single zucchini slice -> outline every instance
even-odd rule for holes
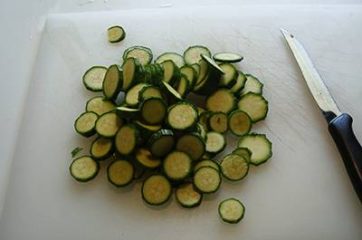
[[[190,83],[185,75],[182,74],[181,77],[178,82],[177,87],[177,91],[183,99],[189,92],[190,88]]]
[[[100,116],[97,121],[96,124],[95,129],[96,127],[96,132],[101,136],[108,138],[114,137],[116,134],[118,130],[123,124],[123,120],[117,116],[118,115],[114,112],[109,112]]]
[[[116,113],[117,113],[119,117],[124,118],[132,118],[138,115],[140,111],[141,110],[137,108],[133,108],[122,106],[116,108]]]
[[[246,74],[246,80],[245,85],[241,93],[241,95],[244,95],[250,92],[258,94],[262,94],[263,90],[263,83],[260,82],[255,76],[248,74]]]
[[[193,63],[195,64],[190,65],[195,71],[197,77],[199,75],[200,71],[200,65],[197,63]]]
[[[226,141],[225,137],[221,134],[217,132],[211,132],[208,132],[206,136],[206,152],[214,155],[219,153],[223,151],[225,149],[226,145]]]
[[[206,99],[206,109],[212,112],[219,112],[228,113],[233,110],[236,106],[236,103],[235,98],[233,94],[230,90],[224,88],[220,88],[222,89],[217,90]]]
[[[157,157],[163,157],[169,153],[173,148],[175,144],[175,142],[174,135],[172,131],[168,129],[162,129],[157,132],[153,134],[150,138],[148,142],[148,145],[153,155]]]
[[[122,155],[128,155],[132,153],[135,149],[138,144],[139,136],[139,130],[132,124],[126,124],[121,127],[118,131],[115,137],[115,146],[117,151]]]
[[[191,104],[187,102],[180,102],[173,105],[169,108],[167,119],[168,125],[172,128],[176,130],[186,130],[191,129],[195,126],[198,121],[198,114],[196,108]]]
[[[246,148],[250,150],[251,154],[250,160],[250,164],[257,165],[259,165],[267,161],[272,155],[272,144],[267,138],[265,134],[254,134],[256,133],[252,134],[246,135],[240,138],[238,145],[239,148]]]
[[[162,54],[154,61],[157,63],[163,63],[165,61],[169,60],[173,61],[178,68],[182,68],[181,67],[186,64],[185,63],[183,58],[180,54],[173,52],[167,52]]]
[[[162,126],[163,125],[149,125],[144,123],[140,121],[135,121],[135,123],[138,127],[139,128],[142,130],[148,131],[151,132],[156,132],[160,130]]]
[[[122,87],[122,84],[123,80],[122,71],[118,65],[111,65],[107,70],[106,74],[105,75],[102,87],[103,87],[103,93],[106,99],[115,99],[117,96]]]
[[[230,89],[231,92],[237,95],[239,95],[239,94],[244,87],[245,85],[246,80],[246,76],[240,71],[238,71],[238,76],[236,80],[236,82]]]
[[[180,71],[179,69],[174,62],[175,61],[170,60],[166,60],[161,63],[161,66],[162,64],[164,70],[163,73],[164,73],[163,78],[162,80],[172,85],[173,84],[179,79],[180,75]]]
[[[192,161],[189,155],[183,152],[179,151],[173,151],[166,156],[163,162],[163,170],[165,174],[170,180],[179,181],[184,179],[190,175],[191,171]]]
[[[140,64],[144,66],[151,63],[153,56],[151,49],[143,46],[134,46],[125,50],[125,51],[123,55],[123,59],[124,61],[129,58],[134,58],[138,60]]]
[[[239,155],[243,157],[249,162],[250,162],[251,152],[248,148],[241,147],[237,147],[239,148],[234,149],[232,153],[235,154]]]
[[[207,47],[199,45],[194,45],[196,46],[191,46],[185,50],[184,55],[185,63],[189,65],[191,65],[197,63],[201,60],[201,56],[202,54],[207,56],[210,57],[211,57],[211,53]]]
[[[169,181],[165,176],[161,175],[153,175],[149,177],[143,182],[141,193],[142,191],[142,197],[145,202],[151,205],[161,205],[166,202],[170,197],[172,193],[172,189],[171,185]]]
[[[94,112],[98,115],[101,115],[107,112],[109,112],[115,109],[116,107],[116,106],[113,102],[106,100],[101,96],[97,96],[88,100],[86,104],[86,111],[89,112]]]
[[[232,64],[228,63],[222,63],[224,64],[220,64],[220,68],[223,70],[224,74],[221,78],[220,82],[220,86],[228,87],[228,88],[233,86],[236,83],[238,75],[238,71],[236,69]]]
[[[197,74],[194,68],[188,65],[181,67],[180,69],[180,73],[184,75],[189,83],[189,89],[192,89],[195,84],[197,80],[198,75]]]
[[[202,194],[195,190],[195,189],[192,183],[188,183],[178,186],[175,192],[175,196],[178,203],[183,207],[187,208],[191,208],[196,207],[200,205],[202,200]]]
[[[220,171],[220,168],[218,163],[214,161],[208,159],[204,159],[206,160],[203,160],[199,162],[194,166],[193,171],[195,172],[201,168],[202,167],[209,167],[213,168],[218,171]]]
[[[218,211],[220,217],[224,222],[234,224],[240,222],[240,221],[243,217],[245,213],[245,208],[243,204],[238,200],[234,198],[229,198],[224,200],[219,204]]]
[[[194,91],[197,91],[202,85],[202,83],[204,80],[205,82],[208,75],[209,70],[209,66],[207,62],[203,59],[201,59],[198,64],[199,66],[199,72],[197,80],[193,88]]]
[[[211,167],[202,167],[196,171],[194,175],[193,182],[194,185],[196,189],[202,193],[211,193],[216,192],[219,188],[221,184],[221,179],[219,171]]]
[[[118,26],[112,26],[107,29],[108,41],[111,43],[116,43],[121,41],[125,38],[126,34],[126,33],[123,28],[124,27]]]
[[[106,159],[112,155],[113,151],[113,140],[111,139],[100,137],[99,137],[93,141],[90,148],[90,153],[94,159],[101,160],[102,160]]]
[[[158,98],[162,98],[162,94],[160,89],[158,87],[149,85],[142,88],[142,89],[139,93],[139,97],[138,101],[141,102],[142,102],[147,99],[153,97]]]
[[[193,161],[195,161],[201,158],[201,157],[205,152],[205,145],[204,141],[201,136],[195,133],[188,133],[179,138],[176,145],[176,149],[180,151],[182,151],[186,153],[190,156]]]
[[[213,131],[221,133],[225,133],[228,129],[228,115],[222,112],[215,112],[210,115],[208,123],[210,130]]]
[[[165,102],[160,98],[151,97],[143,101],[141,106],[140,109],[141,116],[144,121],[145,122],[152,125],[158,124],[162,123],[165,118],[167,114],[167,107]]]
[[[229,128],[232,133],[237,136],[241,136],[246,134],[249,133],[250,130],[252,126],[252,122],[248,114],[241,110],[235,110],[229,114],[228,121]]]
[[[139,83],[130,88],[127,92],[125,96],[125,101],[128,106],[133,107],[137,106],[139,103],[139,96],[142,90],[146,87],[150,86],[149,84],[143,83]]]
[[[235,53],[225,52],[221,52],[213,55],[213,58],[215,61],[229,63],[234,63],[239,62],[243,60],[243,56],[240,55]]]
[[[112,184],[117,187],[123,187],[131,183],[134,178],[134,167],[129,161],[123,160],[118,160],[114,161],[108,166],[107,171],[107,175],[108,181]]]
[[[220,75],[221,75],[225,74],[224,69],[223,69],[212,59],[208,56],[203,54],[201,54],[201,57],[208,63],[209,67]]]
[[[243,111],[247,113],[253,122],[256,122],[265,119],[267,115],[268,111],[268,101],[262,96],[261,95],[250,92],[242,96],[238,103],[238,108]]]
[[[243,179],[248,173],[249,168],[249,164],[247,160],[243,157],[239,155],[235,154],[230,154],[226,156],[225,156],[221,162],[220,164],[221,170],[222,175],[227,179],[231,181],[237,181]]]
[[[162,84],[167,93],[167,95],[173,97],[171,98],[178,100],[176,101],[182,100],[182,96],[170,85],[166,82],[163,82],[162,80]]]
[[[81,134],[82,136],[89,137],[96,133],[95,129],[97,118],[98,120],[98,116],[96,113],[92,112],[84,112],[77,118],[74,124],[74,127],[77,133]]]
[[[161,160],[152,155],[152,154],[148,149],[144,148],[140,148],[136,151],[135,156],[135,157],[138,163],[139,163],[146,168],[154,169],[155,168],[159,167],[161,164]]]
[[[96,91],[94,92],[102,91],[103,87],[103,81],[107,71],[107,68],[103,66],[93,66],[86,71],[83,76],[83,83],[86,88],[87,89],[91,91]]]
[[[122,88],[125,92],[126,91],[132,86],[136,83],[137,79],[138,70],[139,66],[139,61],[134,58],[126,58],[122,66],[123,72],[123,83]]]
[[[87,182],[95,178],[99,171],[99,163],[89,156],[83,156],[78,158],[74,159],[69,168],[71,176],[76,180],[80,182]]]

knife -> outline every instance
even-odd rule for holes
[[[314,66],[303,46],[294,36],[284,29],[280,29],[286,40],[297,62],[309,89],[328,123],[328,130],[334,141],[344,162],[344,164],[358,198],[362,203],[362,148],[355,135],[352,128],[352,117],[348,114],[340,111],[335,102]]]

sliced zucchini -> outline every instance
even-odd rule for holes
[[[168,125],[172,128],[176,130],[185,130],[192,129],[196,124],[198,120],[198,114],[196,108],[191,104],[187,102],[180,102],[173,105],[169,108],[167,119]]]
[[[191,65],[197,63],[201,60],[201,56],[202,54],[207,56],[210,57],[211,57],[211,53],[207,47],[199,45],[194,45],[196,46],[191,46],[185,50],[184,55],[185,63],[189,65]]]
[[[161,175],[153,175],[149,177],[143,182],[141,193],[142,191],[142,197],[145,202],[151,205],[160,205],[166,202],[170,197],[172,193],[172,189],[171,185],[169,181],[165,176]]]
[[[195,71],[197,77],[199,75],[200,71],[200,65],[197,63],[193,63],[195,64],[190,65]]]
[[[121,106],[116,108],[116,113],[117,113],[119,117],[124,118],[132,118],[138,115],[140,111],[140,109],[136,108],[132,108],[124,106]]]
[[[159,167],[161,164],[161,160],[152,155],[152,154],[148,149],[144,148],[140,148],[136,151],[135,156],[135,157],[138,163],[147,168],[153,169]]]
[[[125,96],[125,101],[128,106],[133,107],[138,105],[140,97],[139,96],[143,89],[150,86],[149,84],[145,83],[139,83],[130,88],[127,92]]]
[[[82,136],[89,137],[96,133],[95,129],[97,118],[98,120],[98,116],[96,113],[92,112],[84,112],[77,118],[74,124],[74,127],[77,133],[81,134]]]
[[[178,203],[183,207],[187,208],[191,208],[196,207],[200,205],[202,200],[202,194],[195,190],[195,189],[192,183],[188,183],[178,186],[175,192],[175,196]]]
[[[205,131],[209,131],[209,125],[208,127],[209,121],[209,117],[211,116],[211,112],[207,111],[204,112],[200,114],[199,115],[199,123],[204,127]]]
[[[265,119],[267,115],[268,111],[268,101],[262,96],[261,95],[250,92],[242,96],[238,103],[238,108],[243,111],[247,113],[253,122],[256,122]]]
[[[221,78],[220,82],[220,86],[228,87],[229,88],[233,86],[236,83],[238,75],[238,71],[236,69],[232,64],[228,63],[222,63],[224,64],[220,64],[220,68],[223,70],[224,74]]]
[[[267,138],[265,134],[254,134],[256,133],[252,134],[246,135],[240,138],[238,145],[239,148],[245,148],[249,149],[251,153],[250,162],[251,164],[255,165],[259,165],[267,161],[272,155],[272,144]]]
[[[191,161],[192,161],[189,155],[183,152],[179,151],[173,151],[166,156],[163,162],[163,170],[166,176],[170,179],[175,181],[179,181],[184,179],[190,175],[191,171]]]
[[[158,124],[162,123],[167,114],[167,107],[165,102],[160,98],[150,97],[152,98],[148,98],[142,102],[140,109],[141,116],[144,121],[145,122],[152,125]]]
[[[135,149],[138,144],[139,136],[139,130],[132,124],[126,124],[121,127],[118,131],[115,137],[115,146],[117,151],[122,155],[128,155],[132,153]]]
[[[99,137],[93,141],[90,148],[90,153],[94,159],[101,160],[106,159],[112,155],[113,151],[113,140],[111,139],[100,137]]]
[[[246,80],[246,76],[240,71],[238,71],[238,76],[236,80],[236,82],[230,89],[231,92],[237,95],[239,95],[239,94],[244,87]]]
[[[201,136],[202,139],[206,141],[206,133],[207,133],[205,129],[202,124],[198,123],[197,122],[196,129],[197,133]]]
[[[219,188],[221,184],[221,179],[219,171],[211,167],[202,167],[196,171],[193,178],[193,183],[196,189],[202,193],[211,193],[216,192]]]
[[[140,121],[135,121],[135,123],[140,129],[151,132],[156,132],[160,130],[162,126],[163,125],[149,125],[144,123]]]
[[[203,160],[199,162],[194,166],[193,171],[195,172],[202,167],[209,167],[213,168],[218,171],[220,171],[220,168],[218,163],[214,161],[208,159],[204,159],[206,160]]]
[[[226,156],[225,156],[221,162],[220,164],[221,170],[222,175],[227,179],[231,181],[237,181],[242,179],[248,174],[249,166],[247,159],[237,154],[230,154]]]
[[[226,141],[225,137],[221,134],[217,132],[211,132],[208,132],[206,136],[206,152],[214,155],[219,153],[223,151],[225,149],[226,145]]]
[[[126,91],[132,86],[136,83],[137,79],[137,75],[139,70],[139,61],[134,58],[126,58],[122,66],[123,72],[123,83],[122,88],[125,92]]]
[[[260,82],[255,76],[248,74],[246,74],[246,80],[245,85],[241,93],[241,95],[244,95],[250,92],[258,94],[262,94],[263,90],[263,83]]]
[[[117,116],[118,115],[114,112],[109,112],[100,116],[97,121],[96,124],[95,128],[97,133],[101,136],[108,138],[113,137],[115,136],[118,130],[123,124],[123,120]]]
[[[250,118],[248,114],[241,110],[235,110],[229,114],[228,118],[228,122],[229,128],[232,133],[237,136],[241,136],[246,134],[249,133],[250,130],[252,126],[252,123]]]
[[[125,51],[123,55],[123,59],[124,61],[129,58],[134,58],[138,60],[140,64],[144,66],[151,63],[153,56],[151,49],[143,46],[134,46],[125,50]]]
[[[183,98],[189,93],[190,87],[190,83],[186,76],[182,74],[181,77],[178,82],[177,87],[176,89],[178,93],[179,93],[182,98]]]
[[[157,86],[160,85],[160,84],[164,77],[164,71],[161,65],[159,64],[149,64],[144,67],[143,77],[143,81]]]
[[[243,157],[249,162],[250,162],[251,152],[248,148],[241,147],[237,147],[239,148],[234,149],[232,153],[235,154],[239,155]]]
[[[111,43],[116,43],[121,41],[125,38],[126,34],[126,33],[123,28],[124,27],[118,26],[112,26],[107,29],[108,41]]]
[[[215,61],[208,56],[203,54],[201,54],[201,56],[208,64],[211,70],[213,70],[217,72],[220,76],[224,74],[225,74],[224,69],[219,66]]]
[[[101,115],[107,112],[109,112],[115,109],[116,107],[116,106],[113,102],[106,100],[101,96],[97,96],[88,100],[86,104],[86,111],[90,112],[94,112],[98,115]]]
[[[178,68],[182,68],[181,67],[186,64],[185,63],[183,58],[180,54],[173,52],[168,52],[161,54],[155,61],[155,62],[160,64],[161,63],[166,62],[164,61],[170,60],[174,62]]]
[[[143,88],[142,89],[139,94],[139,98],[138,101],[141,102],[149,98],[154,97],[158,98],[162,98],[162,94],[160,89],[158,87],[149,85]]]
[[[103,87],[102,88],[103,84],[104,78],[107,71],[107,68],[103,66],[94,66],[90,68],[84,73],[82,80],[83,78],[83,83],[86,88],[87,89],[91,91],[102,91]]]
[[[201,136],[195,133],[188,133],[179,138],[176,145],[176,149],[180,151],[182,151],[186,153],[190,156],[193,161],[195,161],[201,158],[201,157],[205,152],[205,145],[204,141]]]
[[[194,91],[196,91],[202,86],[202,82],[206,80],[209,70],[209,66],[207,62],[203,59],[201,59],[198,64],[199,66],[199,72],[198,77],[195,84],[193,88]]]
[[[233,94],[230,90],[224,88],[220,88],[222,89],[217,90],[206,99],[206,106],[207,110],[214,112],[219,112],[228,113],[233,110],[236,106],[236,102],[235,98]]]
[[[91,180],[96,177],[99,171],[99,163],[89,156],[84,156],[74,159],[69,168],[71,176],[76,180],[80,182],[86,182]]]
[[[204,55],[200,55],[202,56],[202,60],[206,62],[208,66],[207,69],[207,73],[203,79],[199,82],[197,84],[194,88],[195,93],[199,94],[200,95],[209,96],[212,92],[216,91],[219,85],[220,80],[223,74],[224,74],[222,69],[210,58]]]
[[[174,99],[176,99],[176,101],[182,100],[182,96],[170,85],[166,82],[162,82],[162,84],[168,95],[172,97]]]
[[[228,115],[222,112],[214,112],[213,114],[212,112],[209,118],[208,125],[211,131],[213,131],[221,133],[225,133],[228,129]]]
[[[185,76],[186,76],[186,80],[188,80],[189,84],[189,88],[192,89],[195,84],[197,80],[198,75],[197,74],[194,68],[188,65],[181,67],[179,72]]]
[[[129,161],[123,160],[115,160],[108,166],[107,171],[107,175],[108,181],[112,184],[117,187],[123,187],[131,183],[134,178],[134,174],[135,172],[134,167]]]
[[[172,131],[167,129],[161,129],[152,135],[148,141],[148,145],[153,155],[157,157],[163,157],[169,153],[173,148],[175,144],[175,142],[174,135]]]
[[[225,52],[221,52],[213,55],[213,58],[215,61],[229,63],[234,63],[239,62],[243,60],[243,56],[240,55],[235,53]]]
[[[219,215],[224,222],[234,224],[240,222],[240,221],[243,217],[245,213],[245,208],[243,204],[238,200],[234,198],[229,198],[224,200],[219,204],[218,211]]]
[[[160,64],[162,65],[164,70],[163,73],[164,73],[163,78],[162,80],[172,85],[173,84],[179,79],[180,75],[180,71],[179,69],[174,62],[175,61],[169,60],[166,60]]]
[[[106,74],[105,75],[102,87],[103,89],[103,93],[106,99],[115,99],[117,96],[122,87],[123,78],[122,71],[118,65],[111,65],[107,70]]]

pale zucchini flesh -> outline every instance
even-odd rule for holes
[[[195,190],[195,189],[192,183],[187,183],[177,187],[177,188],[175,192],[176,199],[179,204],[183,207],[188,208],[199,206],[202,200],[202,194]]]
[[[118,131],[115,137],[115,146],[117,151],[122,155],[128,155],[132,153],[135,149],[138,143],[139,134],[138,130],[134,125],[130,124],[126,124],[121,127]]]
[[[219,164],[215,161],[207,159],[203,160],[202,160],[195,165],[193,171],[195,172],[202,167],[209,167],[213,168],[218,171],[220,171],[220,169]]]
[[[221,152],[225,149],[226,145],[226,138],[221,134],[217,132],[211,132],[213,131],[209,132],[208,132],[206,136],[206,152],[212,154],[217,154]]]
[[[80,182],[87,182],[95,178],[99,171],[99,163],[89,156],[83,156],[76,159],[74,159],[69,168],[71,176],[76,180]]]
[[[238,108],[243,111],[247,113],[253,122],[256,122],[265,119],[267,115],[268,111],[268,103],[266,99],[261,95],[249,92],[241,97],[238,103]]]
[[[161,63],[167,60],[171,60],[175,63],[177,67],[181,68],[185,63],[183,58],[180,54],[173,52],[167,52],[162,54],[154,61],[157,63]]]
[[[97,92],[98,91],[102,91],[104,78],[106,74],[107,70],[107,68],[103,66],[93,66],[84,73],[83,78],[83,83],[88,90]]]
[[[227,52],[221,52],[213,55],[214,60],[219,62],[234,63],[239,62],[243,60],[243,57],[240,55],[235,53]]]
[[[156,125],[162,123],[167,114],[167,107],[164,101],[160,98],[151,97],[143,101],[143,102],[140,109],[142,118],[145,122],[152,125]]]
[[[262,94],[263,90],[263,83],[260,82],[259,79],[252,75],[248,74],[246,74],[246,80],[245,85],[241,93],[241,95],[244,95],[250,92],[258,94]]]
[[[151,49],[143,46],[134,46],[125,50],[123,57],[123,59],[125,62],[127,58],[133,58],[137,59],[140,64],[144,66],[150,63],[151,63],[153,56]]]
[[[126,34],[126,33],[123,27],[119,26],[111,26],[113,27],[109,27],[107,30],[108,41],[111,43],[116,43],[121,41],[125,38]]]
[[[216,192],[219,188],[221,184],[221,178],[219,173],[220,172],[215,169],[211,167],[202,167],[196,171],[194,175],[193,182],[193,183],[197,190],[203,193],[212,193]]]
[[[193,134],[186,134],[179,138],[176,145],[176,149],[180,151],[182,151],[186,153],[190,156],[193,161],[195,161],[201,158],[201,157],[205,152],[205,144],[202,138],[202,137],[197,134],[191,133]]]
[[[244,217],[245,209],[244,205],[238,200],[234,198],[224,199],[219,205],[218,209],[219,215],[224,222],[234,224],[240,222],[240,220]]]
[[[97,121],[95,126],[96,130],[99,135],[107,138],[114,137],[119,128],[123,125],[123,120],[120,118],[118,116],[115,112],[109,112],[100,116]]]
[[[90,154],[91,154],[93,158],[100,160],[106,159],[106,158],[110,157],[113,152],[113,140],[111,139],[100,137],[99,137],[93,141],[90,148]]]
[[[190,129],[194,127],[198,120],[198,115],[197,111],[194,106],[188,103],[184,102],[180,102],[176,104],[172,106],[171,106],[168,112],[167,121],[170,127],[176,130],[185,130]]]
[[[211,131],[213,131],[221,133],[225,133],[228,129],[228,115],[222,112],[215,112],[214,114],[213,112],[209,118],[208,125]]]
[[[252,123],[250,118],[248,114],[241,110],[235,110],[229,114],[228,121],[228,125],[230,130],[233,134],[237,136],[241,136],[246,134],[249,133],[250,130],[252,126]]]
[[[243,157],[239,155],[235,154],[230,154],[226,156],[225,156],[221,162],[220,165],[222,175],[227,179],[231,181],[237,181],[242,179],[248,174],[249,166],[248,161]]]
[[[160,205],[166,202],[170,197],[172,193],[172,189],[171,185],[169,181],[165,176],[161,175],[153,175],[149,177],[143,182],[142,189],[142,197],[145,202],[151,205]]]
[[[272,144],[268,139],[265,134],[250,134],[244,136],[239,140],[238,147],[246,148],[250,150],[251,154],[250,161],[251,164],[255,165],[259,165],[267,161],[272,155]]]
[[[175,181],[179,181],[185,179],[191,172],[191,161],[192,161],[189,155],[183,152],[179,151],[173,151],[166,156],[163,162],[163,170],[166,176],[170,179]]]
[[[140,148],[136,151],[135,156],[136,160],[143,166],[147,168],[153,169],[159,167],[161,164],[161,160],[158,158],[152,155],[152,154],[148,149],[144,148]]]
[[[114,161],[108,166],[107,171],[107,175],[108,181],[112,184],[117,187],[122,187],[126,186],[131,183],[134,178],[134,167],[129,161],[123,160],[117,160],[115,161]]]
[[[115,109],[116,107],[116,105],[112,102],[105,99],[101,96],[96,96],[98,97],[94,97],[88,100],[86,106],[86,111],[90,112],[94,112],[98,115],[101,115],[107,112],[109,112]]]
[[[206,107],[209,111],[214,112],[219,112],[228,113],[234,109],[236,105],[236,101],[234,96],[232,92],[230,92],[230,90],[224,88],[220,88],[220,89],[216,91],[212,94],[206,99]]]
[[[84,112],[77,118],[74,124],[74,127],[76,131],[77,132],[83,136],[88,137],[93,136],[91,135],[95,134],[95,130],[96,122],[98,118],[98,116],[96,113],[92,112]]]
[[[199,45],[195,45],[190,47],[185,50],[184,55],[185,63],[189,65],[191,65],[197,63],[201,60],[201,56],[202,54],[206,56],[211,57],[211,54],[208,48],[204,46]]]
[[[133,106],[137,106],[139,103],[139,96],[142,90],[146,87],[150,86],[149,84],[143,83],[139,83],[130,88],[127,92],[125,96],[125,101],[129,107],[130,106],[133,107]]]
[[[105,75],[102,87],[103,89],[103,93],[106,99],[112,99],[116,98],[122,86],[123,78],[122,71],[118,65],[111,65],[107,70],[106,74]]]

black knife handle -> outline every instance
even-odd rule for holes
[[[361,202],[362,202],[362,148],[355,135],[352,128],[352,124],[353,120],[351,116],[345,113],[344,113],[330,121],[329,126],[329,131],[335,142],[344,162],[347,172],[348,173],[354,188]]]

